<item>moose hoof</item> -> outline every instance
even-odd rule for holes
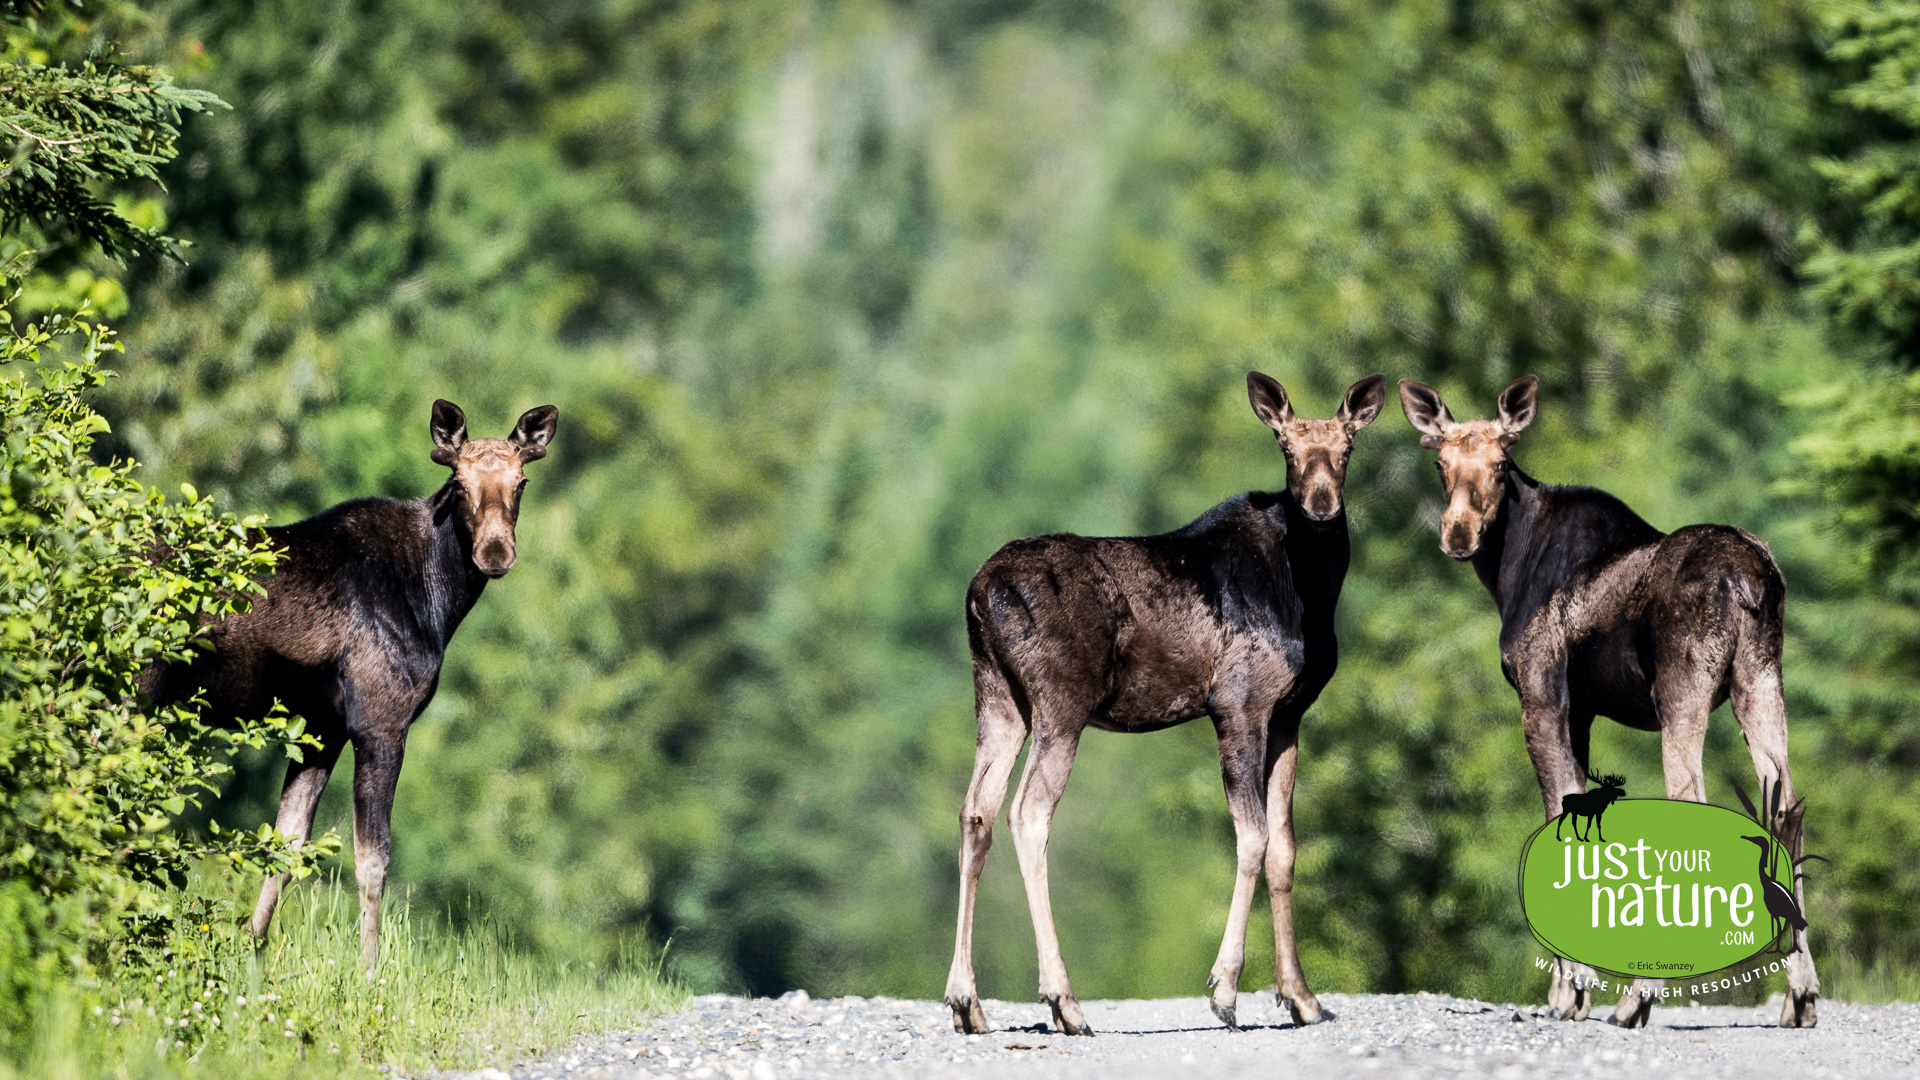
[[[1809,1029],[1817,1026],[1817,992],[1798,995],[1790,993],[1784,1002],[1780,1023],[1781,1028],[1802,1028]]]
[[[954,1029],[958,1034],[985,1034],[990,1030],[984,1016],[984,1012],[977,996],[967,995],[957,998],[948,997],[947,1002],[952,1012]]]
[[[1558,1020],[1584,1021],[1590,1013],[1592,1001],[1590,987],[1556,969],[1549,987],[1548,999],[1549,1015]]]
[[[1565,993],[1551,996],[1549,1003],[1549,1014],[1553,1019],[1578,1022],[1588,1019],[1591,1009],[1591,998],[1588,991],[1569,988]]]
[[[1613,1026],[1626,1029],[1637,1029],[1644,1028],[1648,1025],[1653,1004],[1649,998],[1636,1001],[1624,999],[1608,1021]]]
[[[1231,984],[1224,983],[1219,975],[1209,976],[1207,987],[1210,992],[1209,1005],[1215,1016],[1230,1030],[1238,1030],[1237,1021],[1236,996],[1232,991]]]
[[[1094,1031],[1087,1024],[1078,1002],[1070,995],[1043,996],[1043,1000],[1051,1007],[1055,1025],[1064,1035],[1093,1037]]]
[[[1295,1027],[1303,1027],[1332,1020],[1336,1018],[1334,1013],[1321,1007],[1317,1000],[1310,995],[1299,998],[1283,998]]]

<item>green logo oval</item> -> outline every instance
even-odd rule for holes
[[[1618,799],[1594,819],[1565,816],[1549,821],[1529,837],[1522,854],[1520,880],[1522,910],[1536,939],[1555,954],[1620,977],[1688,977],[1716,971],[1747,961],[1769,948],[1800,914],[1792,905],[1793,862],[1783,845],[1751,818],[1717,805],[1662,799]]]

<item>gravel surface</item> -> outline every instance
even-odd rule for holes
[[[1297,1030],[1268,994],[1241,996],[1242,1031],[1229,1032],[1214,1022],[1204,998],[1083,1002],[1095,1038],[1068,1038],[1051,1032],[1044,1005],[988,1001],[992,1035],[963,1037],[952,1032],[947,1008],[939,1002],[853,997],[815,1001],[798,992],[778,1000],[706,996],[642,1029],[585,1038],[550,1059],[464,1075],[474,1080],[569,1078],[712,1080],[798,1080],[809,1077],[1032,1077],[1307,1076],[1320,1080],[1349,1076],[1620,1077],[1655,1069],[1691,1080],[1714,1078],[1920,1076],[1920,1004],[1861,1006],[1822,1001],[1817,1030],[1787,1031],[1775,1027],[1780,1007],[1676,1006],[1656,1008],[1651,1029],[1617,1030],[1597,1018],[1575,1024],[1545,1019],[1540,1010],[1432,995],[1321,995],[1336,1020]]]

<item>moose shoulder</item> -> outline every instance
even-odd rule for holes
[[[1399,384],[1403,408],[1425,447],[1435,450],[1444,496],[1439,535],[1444,554],[1470,562],[1500,611],[1502,668],[1520,699],[1524,735],[1549,819],[1566,812],[1570,795],[1585,806],[1591,726],[1597,715],[1661,734],[1664,783],[1669,798],[1704,802],[1703,752],[1709,714],[1730,698],[1763,790],[1781,793],[1770,828],[1800,855],[1799,812],[1787,760],[1787,720],[1781,670],[1785,584],[1766,544],[1746,531],[1722,525],[1696,525],[1663,534],[1611,495],[1589,488],[1555,486],[1532,479],[1511,460],[1511,449],[1536,415],[1538,380],[1527,375],[1499,396],[1497,420],[1454,421],[1437,390],[1408,379]],[[1795,933],[1782,1026],[1813,1026],[1819,989],[1803,928]],[[1590,1006],[1578,972],[1556,964],[1550,1003],[1566,1018],[1583,1018]],[[1650,987],[1637,986],[1620,1001],[1613,1020],[1624,1026],[1644,1026],[1651,1009]]]
[[[408,728],[433,698],[446,648],[489,580],[503,576],[515,562],[515,527],[525,478],[521,466],[544,456],[557,426],[558,409],[545,405],[525,412],[509,439],[467,439],[464,415],[450,402],[436,401],[432,413],[433,460],[453,470],[442,488],[421,500],[356,499],[294,524],[265,531],[280,558],[263,598],[210,630],[212,652],[148,672],[143,690],[158,702],[178,701],[204,691],[210,720],[261,716],[278,700],[305,720],[322,745],[304,761],[289,764],[276,827],[303,840],[310,836],[315,809],[336,761],[349,743],[355,748],[354,803],[355,868],[361,896],[363,958],[370,977],[377,964],[380,908],[390,855],[390,816]],[[286,878],[277,875],[265,882],[250,928],[264,938]]]

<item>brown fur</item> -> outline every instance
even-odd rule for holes
[[[977,759],[961,815],[960,892],[955,954],[945,994],[958,1032],[987,1031],[972,968],[971,933],[977,885],[1015,758],[1031,736],[1033,746],[1009,815],[1039,950],[1040,994],[1065,1034],[1092,1034],[1070,988],[1052,918],[1046,862],[1049,829],[1083,730],[1151,732],[1207,715],[1215,722],[1228,801],[1237,834],[1237,878],[1222,946],[1209,980],[1215,1014],[1232,1027],[1254,887],[1264,870],[1272,902],[1278,992],[1301,1025],[1324,1017],[1301,972],[1292,927],[1291,889],[1294,855],[1291,807],[1301,717],[1335,671],[1333,614],[1350,555],[1340,495],[1352,435],[1378,415],[1385,378],[1375,375],[1351,387],[1336,420],[1296,420],[1280,384],[1256,371],[1249,374],[1249,401],[1287,454],[1288,492],[1235,496],[1184,529],[1154,537],[1106,538],[1054,535],[1010,542],[985,563],[968,589],[966,611],[976,687]]]
[[[210,720],[263,716],[276,700],[304,719],[322,746],[288,768],[276,827],[302,841],[310,837],[315,808],[344,746],[355,746],[354,803],[355,870],[361,896],[363,957],[370,979],[377,964],[380,912],[391,849],[390,816],[408,728],[433,698],[446,646],[488,581],[504,575],[515,560],[514,532],[526,462],[544,456],[558,419],[552,405],[527,411],[509,439],[467,440],[463,414],[449,402],[437,401],[432,416],[433,460],[453,470],[442,489],[422,500],[359,499],[265,534],[281,557],[264,597],[211,630],[212,653],[149,672],[143,689],[156,701],[178,701],[204,691]],[[264,939],[286,878],[281,874],[265,882],[250,926]]]
[[[1497,420],[1456,422],[1434,389],[1406,379],[1400,385],[1403,408],[1427,447],[1436,449],[1446,503],[1441,522],[1441,547],[1448,556],[1469,561],[1501,610],[1501,667],[1521,700],[1523,730],[1549,819],[1587,789],[1590,728],[1597,715],[1661,735],[1665,788],[1669,798],[1704,801],[1703,754],[1708,715],[1730,697],[1763,791],[1780,791],[1777,835],[1791,835],[1793,855],[1801,855],[1799,833],[1785,817],[1797,805],[1787,760],[1787,718],[1780,680],[1785,583],[1764,542],[1739,528],[1696,524],[1664,535],[1604,491],[1541,484],[1512,463],[1509,450],[1535,415],[1538,381],[1528,375],[1501,393]],[[1781,1026],[1814,1026],[1819,986],[1803,928],[1796,931]],[[1556,965],[1548,1000],[1564,1018],[1585,1017],[1592,970],[1562,962]],[[1620,1001],[1612,1020],[1622,1026],[1644,1026],[1658,982],[1642,979]]]

